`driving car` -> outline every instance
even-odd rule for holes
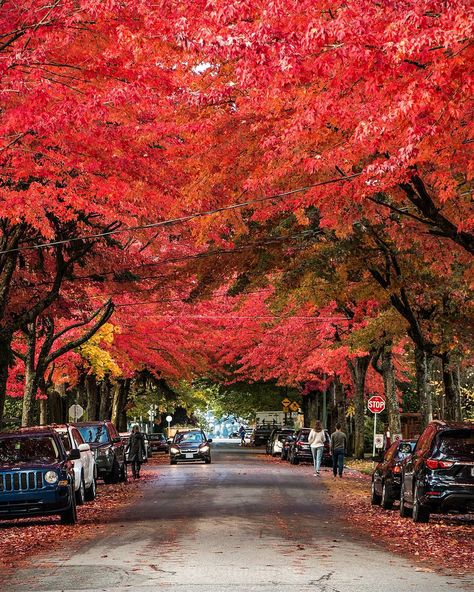
[[[59,515],[63,524],[73,524],[77,522],[76,501],[74,481],[75,477],[72,461],[80,459],[79,450],[73,449],[67,454],[60,436],[53,428],[27,428],[20,431],[0,434],[0,519],[8,519],[34,516]]]
[[[169,445],[165,436],[163,433],[151,433],[147,434],[148,444],[148,449],[150,453],[157,452],[169,453]]]
[[[93,501],[96,496],[96,481],[97,475],[95,459],[94,455],[89,444],[85,443],[78,429],[71,425],[70,424],[50,426],[61,436],[65,450],[68,454],[73,450],[79,450],[80,458],[72,460],[75,476],[75,483],[76,503],[81,506],[86,501]]]
[[[295,430],[291,427],[279,427],[274,429],[270,435],[269,439],[266,446],[266,453],[275,456],[281,455],[283,447],[283,443],[287,436],[295,433]]]
[[[412,511],[413,522],[428,522],[431,513],[465,513],[474,511],[474,423],[456,423],[436,420],[429,424],[422,433],[416,444],[413,453],[402,465],[402,477],[400,499],[400,515],[406,518]]]
[[[399,500],[401,483],[402,464],[412,453],[416,444],[416,440],[400,440],[393,443],[385,453],[382,460],[377,464],[372,475],[371,498],[372,505],[380,505],[385,509],[391,509],[395,500]]]
[[[191,462],[202,461],[207,464],[211,464],[211,451],[210,446],[212,439],[207,438],[204,432],[200,429],[191,429],[193,430],[179,431],[176,432],[170,444],[170,464],[174,465],[180,462]]]
[[[93,452],[94,452],[98,478],[103,479],[106,484],[113,484],[127,481],[127,468],[125,454],[125,446],[113,423],[108,420],[100,421],[81,422],[73,424],[79,431],[85,442],[89,444]]]

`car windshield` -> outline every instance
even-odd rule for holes
[[[96,425],[92,426],[77,426],[83,438],[86,443],[106,443],[110,441],[108,433],[105,425]]]
[[[149,440],[165,440],[165,438],[163,434],[149,434],[148,437]]]
[[[438,448],[440,453],[447,457],[456,459],[456,458],[474,461],[474,429],[462,429],[443,432],[438,436]]]
[[[397,458],[402,459],[411,454],[413,451],[416,443],[414,442],[401,442],[399,445],[397,453]]]
[[[0,464],[5,465],[10,464],[34,462],[46,463],[54,462],[60,459],[60,452],[54,438],[46,436],[27,436],[29,437],[7,438],[0,441]]]
[[[186,432],[184,433],[177,433],[175,436],[175,443],[179,444],[186,443],[202,443],[204,440],[202,432]]]
[[[291,434],[287,432],[282,433],[278,434],[278,440],[280,441],[284,441]]]

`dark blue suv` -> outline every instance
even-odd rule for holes
[[[62,523],[73,524],[77,522],[77,517],[74,490],[74,472],[72,462],[80,453],[74,449],[67,455],[60,437],[55,431],[49,428],[32,428],[10,433],[0,434],[0,519],[6,519],[47,515],[60,515]]]

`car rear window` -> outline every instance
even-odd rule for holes
[[[439,434],[437,441],[438,445],[438,451],[443,455],[450,458],[464,460],[474,460],[474,428],[472,429],[463,429],[446,431]]]
[[[99,425],[95,426],[78,426],[78,430],[86,443],[106,443],[110,441],[108,433],[105,425]]]
[[[309,432],[302,432],[299,437],[299,441],[304,442],[308,442]]]
[[[21,463],[42,462],[54,462],[60,459],[60,453],[57,445],[53,437],[42,436],[11,438],[0,440],[0,464],[3,465]]]

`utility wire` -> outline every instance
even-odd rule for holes
[[[0,255],[28,250],[42,249],[78,241],[94,240],[116,234],[135,231],[168,226],[183,223],[199,217],[204,217],[223,212],[238,209],[271,200],[278,199],[306,191],[318,187],[350,180],[361,175],[363,173],[357,173],[343,177],[340,177],[320,182],[273,195],[253,199],[206,211],[193,213],[185,216],[142,225],[128,226],[90,235],[84,235],[61,240],[44,243],[23,246],[12,249],[8,249],[0,251]]]

